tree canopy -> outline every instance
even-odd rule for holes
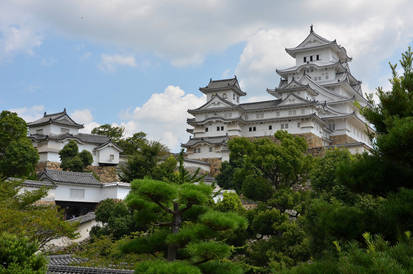
[[[227,213],[215,211],[208,206],[211,201],[212,188],[203,184],[174,184],[148,179],[132,181],[132,190],[127,198],[128,206],[137,210],[145,217],[137,219],[149,228],[147,232],[125,243],[122,248],[123,252],[146,253],[152,254],[158,259],[148,262],[139,263],[136,270],[151,273],[163,273],[161,269],[171,269],[172,273],[214,273],[222,273],[223,268],[233,273],[242,273],[242,269],[237,265],[225,259],[231,256],[231,247],[224,242],[236,229],[245,229],[247,224],[246,220],[234,213]],[[168,263],[163,258],[167,259]]]
[[[62,149],[59,154],[61,161],[61,165],[60,165],[63,170],[75,171],[76,172],[81,172],[85,170],[85,168],[93,163],[93,157],[91,153],[87,150],[83,150],[79,153],[78,145],[74,140],[70,140]]]
[[[25,121],[14,113],[7,111],[2,111],[0,115],[0,178],[11,177],[24,177],[33,176],[35,171],[35,167],[39,159],[37,151],[33,146],[31,141],[27,136],[27,126]]]

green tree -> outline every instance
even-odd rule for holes
[[[122,149],[124,155],[132,155],[137,152],[141,150],[142,148],[143,147],[149,143],[144,132],[136,132],[138,133],[134,133],[132,137],[121,139],[117,141],[117,145]]]
[[[134,154],[129,156],[127,163],[126,163],[120,167],[121,171],[119,175],[122,181],[130,182],[135,179],[141,179],[147,176],[153,177],[154,170],[159,163],[162,158],[168,154],[165,146],[158,142],[151,142],[143,146],[140,151],[135,152]]]
[[[18,114],[7,111],[2,111],[0,115],[0,178],[11,177],[25,177],[34,175],[36,165],[39,159],[37,151],[33,146],[31,141],[27,136],[27,126],[24,120],[16,115]]]
[[[73,223],[65,222],[63,218],[63,213],[58,211],[56,205],[48,205],[39,200],[47,195],[48,189],[42,188],[32,191],[21,192],[21,187],[22,181],[12,180],[7,181],[0,181],[0,232],[6,232],[17,235],[20,237],[26,237],[32,242],[37,242],[41,248],[51,240],[66,236],[70,238],[76,237],[75,229],[77,225]]]
[[[410,47],[402,56],[400,63],[403,70],[403,74],[399,76],[396,69],[398,64],[390,65],[393,73],[393,77],[390,81],[392,85],[391,91],[385,91],[381,88],[377,89],[380,102],[377,105],[370,97],[370,104],[362,108],[362,112],[368,121],[373,124],[376,130],[375,141],[375,147],[371,155],[363,155],[360,160],[353,163],[344,168],[341,173],[340,179],[343,184],[346,184],[355,191],[363,193],[371,193],[377,195],[387,195],[387,193],[397,191],[400,187],[413,188],[413,151],[413,72],[412,67],[413,53]],[[367,168],[367,174],[361,170]]]
[[[127,206],[124,202],[120,200],[107,199],[100,202],[95,211],[96,217],[96,221],[101,222],[104,226],[94,226],[90,233],[92,237],[99,237],[102,235],[107,235],[111,236],[115,240],[119,239],[124,236],[136,231],[140,229],[146,229],[143,227],[137,227],[133,216],[133,212],[129,210]]]
[[[9,234],[4,232],[0,232],[0,273],[36,273],[40,274],[46,272],[46,259],[40,254],[36,254],[38,248],[36,244],[23,237],[18,237],[15,235]]]
[[[229,141],[230,157],[230,161],[231,169],[228,165],[224,165],[223,175],[217,178],[218,185],[225,186],[232,185],[246,196],[251,199],[264,201],[270,198],[276,189],[286,187],[290,187],[295,184],[299,184],[305,181],[308,175],[309,170],[310,156],[306,156],[307,146],[303,138],[289,134],[285,131],[277,131],[274,136],[276,140],[275,141],[268,138],[263,138],[255,140],[250,140],[247,138],[235,138]],[[224,181],[232,181],[231,184]]]
[[[116,142],[120,140],[123,136],[124,132],[124,127],[121,127],[113,126],[109,124],[105,124],[95,128],[90,132],[93,134],[102,135],[106,136],[110,138],[114,141]]]
[[[59,154],[61,161],[61,165],[60,165],[63,170],[75,171],[76,172],[82,172],[89,165],[93,163],[93,156],[89,151],[83,150],[79,153],[78,145],[74,140],[70,140],[62,149]]]
[[[225,259],[231,256],[231,247],[224,242],[234,230],[246,228],[247,224],[246,220],[234,213],[227,213],[215,211],[208,206],[211,200],[212,188],[203,184],[173,184],[147,179],[142,180],[136,180],[132,182],[132,189],[127,198],[127,204],[136,210],[146,212],[145,218],[140,218],[140,221],[152,227],[141,235],[125,243],[122,249],[125,253],[131,252],[145,254],[154,254],[158,259],[154,261],[139,263],[136,270],[138,272],[144,271],[152,273],[163,273],[167,268],[169,273],[209,273],[222,273],[223,269],[231,273],[243,273],[242,269],[236,264]],[[162,259],[166,258],[168,263]]]

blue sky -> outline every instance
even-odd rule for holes
[[[124,126],[128,135],[138,131],[147,132],[150,138],[166,143],[173,151],[177,151],[181,142],[185,142],[188,137],[185,131],[187,114],[185,110],[201,105],[205,99],[198,88],[207,84],[210,78],[217,79],[237,75],[248,95],[243,101],[265,100],[270,98],[264,89],[279,84],[274,68],[284,68],[293,64],[294,60],[285,53],[284,48],[295,46],[305,38],[312,23],[317,33],[344,46],[353,60],[351,67],[354,75],[363,82],[364,92],[372,92],[378,85],[388,87],[387,79],[391,76],[387,61],[395,62],[413,39],[413,21],[409,13],[413,7],[413,3],[405,0],[385,1],[331,1],[323,0],[301,1],[267,1],[221,0],[194,1],[122,0],[115,1],[97,0],[84,1],[78,0],[2,0],[0,4],[0,109],[14,110],[28,121],[38,118],[46,111],[50,113],[60,111],[65,107],[75,120],[85,124],[85,132],[101,124],[107,123]]]

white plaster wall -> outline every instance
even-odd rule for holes
[[[120,163],[119,162],[119,151],[112,147],[112,146],[108,146],[98,151],[99,158],[98,159],[99,163],[116,164]],[[114,158],[112,161],[110,158],[111,153],[114,157]]]
[[[54,190],[55,194],[55,200],[57,201],[61,201],[84,202],[88,202],[97,203],[102,200],[102,191],[100,186],[93,187],[91,186],[86,186],[78,184],[59,184],[57,188]],[[84,190],[84,198],[77,198],[71,197],[71,189],[82,190]]]
[[[193,168],[195,169],[200,168],[200,170],[208,172],[210,172],[210,167],[205,165],[200,164],[186,161],[184,159],[184,167],[187,168]]]

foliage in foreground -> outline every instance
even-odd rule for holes
[[[147,226],[146,231],[121,246],[123,253],[152,254],[157,260],[138,264],[137,272],[144,270],[150,273],[163,273],[162,269],[169,266],[174,272],[169,273],[191,273],[194,268],[204,272],[207,268],[207,273],[220,273],[220,268],[238,272],[242,271],[237,264],[226,259],[231,256],[232,247],[225,242],[235,230],[246,230],[247,222],[243,217],[231,212],[226,213],[212,210],[210,206],[212,190],[209,186],[202,184],[172,184],[149,179],[133,180],[132,189],[127,198],[128,206],[139,212],[141,216],[137,220],[143,226]]]
[[[35,242],[30,242],[27,238],[23,237],[19,237],[15,235],[4,232],[0,232],[0,273],[22,273],[33,274],[37,273],[40,274],[46,272],[46,259],[40,254],[35,254],[38,248]]]
[[[75,237],[76,224],[65,222],[62,213],[58,211],[57,207],[53,205],[40,204],[39,200],[47,195],[47,188],[42,188],[38,190],[19,193],[22,181],[13,181],[0,181],[0,232],[6,232],[15,234],[21,237],[26,237],[32,242],[37,242],[41,248],[50,240],[65,236],[71,238]]]

